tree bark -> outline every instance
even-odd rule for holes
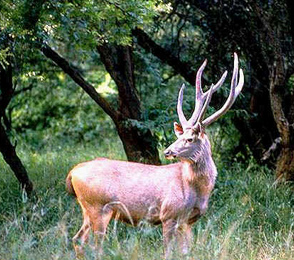
[[[135,85],[134,68],[132,57],[132,48],[128,46],[124,46],[104,44],[96,47],[100,55],[101,60],[103,63],[106,69],[116,83],[118,90],[118,110],[122,117],[140,120],[141,114],[141,106],[140,102]]]
[[[277,54],[276,61],[275,65],[273,66],[270,85],[270,90],[271,104],[272,110],[277,127],[281,137],[281,143],[282,149],[278,157],[276,167],[276,177],[278,181],[294,181],[294,117],[293,108],[294,104],[292,103],[287,116],[284,110],[285,110],[283,106],[283,100],[285,96],[285,88],[287,80],[283,61],[283,57]]]
[[[116,123],[118,133],[121,140],[128,159],[129,161],[133,161],[157,165],[161,164],[157,148],[157,142],[151,132],[148,128],[142,128],[135,125],[137,124],[132,124],[132,121],[124,120],[126,121],[120,121]]]
[[[284,146],[281,151],[277,161],[276,170],[276,179],[279,181],[284,181],[282,180],[294,182],[294,153],[293,148],[291,148]]]

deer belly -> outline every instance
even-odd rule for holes
[[[201,217],[201,213],[199,208],[197,207],[195,207],[195,209],[194,207],[188,215],[188,222],[189,224],[193,224],[195,222]]]
[[[113,218],[132,225],[136,226],[139,222],[144,221],[146,221],[152,224],[160,224],[161,222],[159,217],[160,213],[160,210],[156,203],[148,204],[144,203],[128,204],[121,201],[114,201],[105,205],[104,207],[110,207],[113,212]]]
[[[197,221],[201,216],[205,214],[208,204],[208,199],[207,197],[204,197],[200,198],[195,206],[190,209],[190,213],[188,215],[188,223],[191,224]]]

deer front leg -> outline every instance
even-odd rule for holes
[[[176,238],[175,236],[176,232],[176,227],[177,223],[175,220],[171,219],[167,220],[162,223],[163,237],[164,249],[164,253],[165,259],[170,259],[172,255],[172,252],[175,246]]]
[[[176,233],[177,237],[177,242],[181,253],[185,255],[189,253],[189,251],[191,244],[193,235],[192,234],[192,225],[187,224],[183,224],[177,229]]]

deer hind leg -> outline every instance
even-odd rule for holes
[[[91,211],[90,217],[91,227],[93,231],[95,240],[95,250],[96,248],[98,254],[101,255],[103,254],[103,244],[106,233],[107,227],[113,215],[113,211],[108,208],[101,207],[97,208],[93,208]]]
[[[83,213],[83,222],[82,226],[75,236],[73,238],[73,243],[76,254],[77,257],[79,258],[83,257],[84,253],[83,248],[85,243],[87,243],[89,237],[90,227],[90,219],[85,208],[81,205],[81,206]]]

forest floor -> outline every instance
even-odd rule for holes
[[[288,185],[275,185],[273,173],[265,167],[258,166],[252,159],[245,163],[236,162],[228,164],[216,162],[219,173],[216,186],[211,197],[208,212],[194,226],[194,238],[190,254],[184,259],[214,260],[218,259],[231,260],[235,259],[282,260],[294,259],[293,221],[294,217],[293,201],[293,190]],[[32,199],[28,199],[26,195],[19,190],[19,186],[12,173],[0,157],[0,235],[1,239],[0,256],[1,260],[19,259],[23,260],[42,259],[76,259],[71,239],[80,228],[82,221],[81,211],[74,198],[65,192],[65,179],[68,172],[76,163],[99,157],[107,157],[118,159],[125,159],[124,154],[116,147],[120,144],[115,143],[110,145],[97,145],[97,147],[64,147],[52,146],[37,152],[27,147],[18,148],[18,152],[26,167],[35,186],[36,196]],[[163,257],[162,235],[160,227],[154,227],[143,222],[138,229],[119,223],[111,223],[104,244],[105,255],[101,259],[159,259]],[[86,259],[95,259],[95,254],[89,245],[86,249]],[[90,244],[94,243],[91,238]]]

